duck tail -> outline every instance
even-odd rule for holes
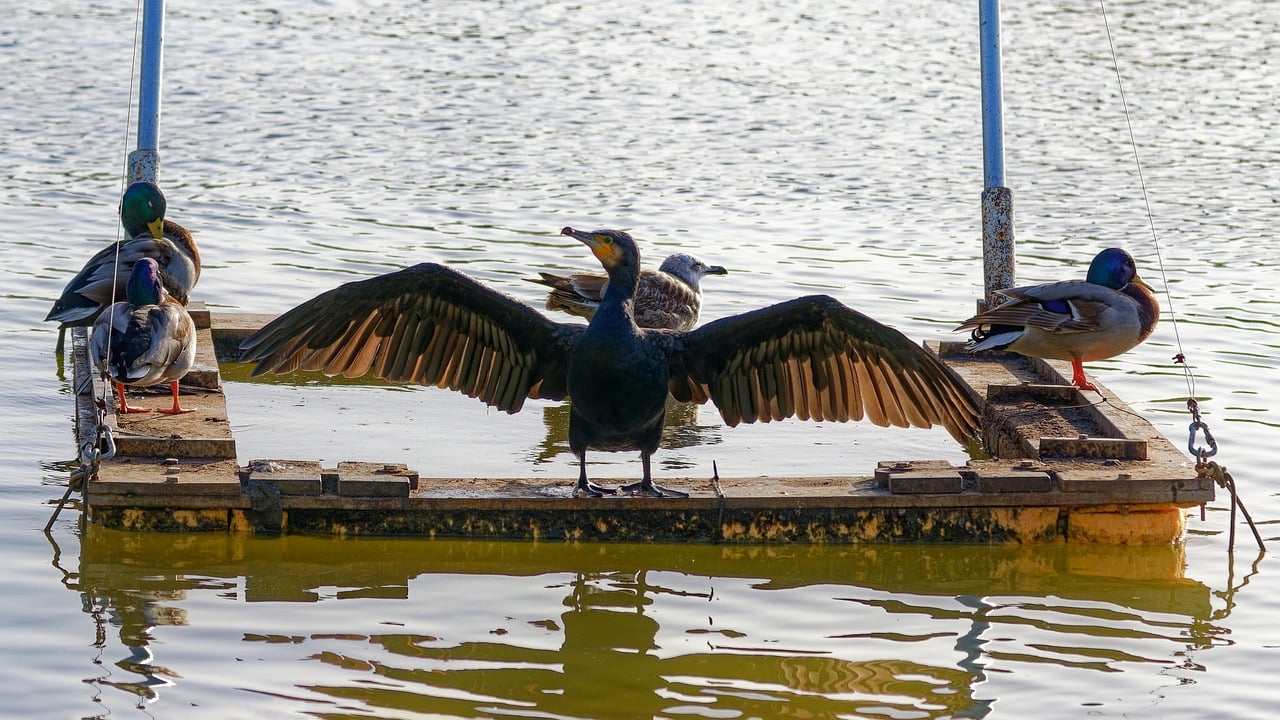
[[[976,352],[1005,349],[1022,335],[1025,329],[1021,326],[1003,325],[980,325],[973,329],[967,348],[970,352]]]

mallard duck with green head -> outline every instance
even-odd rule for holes
[[[1086,378],[1082,363],[1110,358],[1131,350],[1150,336],[1158,321],[1159,306],[1151,287],[1139,278],[1133,257],[1121,248],[1108,248],[1095,255],[1085,280],[1073,280],[1001,290],[1000,294],[1007,299],[994,308],[965,320],[956,330],[972,329],[970,351],[1007,350],[1031,357],[1071,361],[1073,370],[1072,383],[1083,390],[1097,390]]]
[[[181,407],[179,400],[179,381],[193,367],[196,350],[196,330],[189,313],[167,293],[162,284],[158,263],[153,258],[142,258],[133,264],[130,277],[125,286],[126,300],[112,304],[94,322],[90,342],[90,354],[98,369],[107,373],[115,384],[121,413],[150,412],[148,408],[130,407],[126,400],[123,386],[146,387],[170,382],[173,406],[159,411],[168,414],[192,412]]]
[[[166,200],[159,187],[153,183],[144,181],[131,184],[121,198],[120,215],[127,239],[110,244],[94,255],[68,284],[44,320],[59,322],[61,327],[90,326],[107,305],[125,299],[125,288],[135,264],[142,258],[151,258],[157,262],[162,283],[169,296],[184,306],[201,273],[201,259],[196,243],[190,232],[177,223],[165,219]]]

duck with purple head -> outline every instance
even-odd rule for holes
[[[1151,288],[1138,275],[1134,258],[1121,248],[1107,248],[1095,256],[1084,280],[1070,280],[998,291],[1006,299],[997,306],[964,321],[956,330],[972,329],[970,351],[1005,350],[1033,357],[1070,361],[1073,369],[1072,383],[1083,390],[1097,390],[1086,377],[1082,363],[1110,358],[1131,350],[1151,335],[1158,321],[1159,305]]]
[[[168,382],[172,393],[172,408],[158,410],[166,415],[192,412],[180,406],[178,381],[193,367],[196,351],[196,328],[187,310],[170,297],[162,285],[158,263],[152,258],[140,258],[133,266],[126,288],[126,300],[110,305],[94,322],[90,342],[90,355],[99,370],[108,374],[115,384],[121,413],[149,412],[150,409],[128,406],[123,386],[146,387]]]

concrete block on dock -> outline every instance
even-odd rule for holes
[[[1015,466],[1007,469],[987,467],[975,471],[978,491],[984,493],[1045,493],[1053,491],[1052,479],[1047,471],[1028,462],[1025,466]]]
[[[221,387],[221,379],[211,331],[207,327],[203,329],[198,329],[196,335],[196,356],[191,370],[179,381],[182,386],[206,389],[217,389]]]
[[[176,499],[207,498],[215,504],[223,504],[240,495],[241,488],[233,460],[198,459],[154,457],[118,457],[102,464],[97,475],[87,486],[86,495],[94,502],[106,502],[107,496],[131,498],[126,502],[136,506],[144,499],[151,504],[171,503]]]
[[[959,471],[947,461],[929,460],[916,460],[914,461],[883,461],[878,463],[875,473],[875,478],[877,482],[886,486],[892,494],[955,494],[963,491],[963,478]]]
[[[194,323],[197,330],[207,330],[211,328],[211,314],[205,302],[193,299],[185,306]]]
[[[416,487],[418,480],[418,472],[409,470],[404,464],[393,464],[358,462],[340,462],[337,467],[338,481],[337,485],[339,497],[381,497],[404,498],[409,496],[411,486]]]
[[[322,491],[322,475],[319,461],[269,460],[254,460],[245,469],[249,484],[264,483],[274,488],[283,496],[313,496],[320,495]]]

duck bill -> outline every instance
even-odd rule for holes
[[[147,226],[149,232],[152,237],[157,240],[163,238],[164,218],[159,218],[148,223]]]
[[[1135,274],[1131,279],[1129,283],[1135,284],[1148,290],[1149,291],[1154,292],[1154,288],[1147,283]]]

